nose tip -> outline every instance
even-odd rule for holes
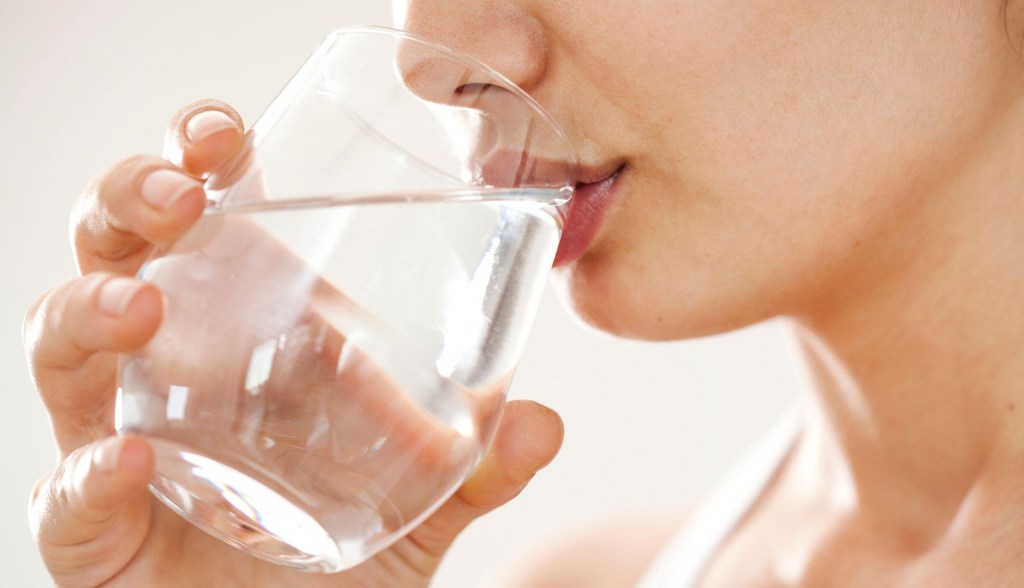
[[[544,77],[549,56],[545,28],[532,12],[523,7],[523,3],[504,0],[408,0],[403,11],[403,28],[410,33],[434,41],[488,65],[517,86],[531,93]]]
[[[409,92],[420,99],[435,106],[433,110],[437,116],[460,119],[462,125],[472,129],[478,136],[490,136],[491,141],[497,140],[492,135],[510,133],[513,129],[530,127],[535,116],[523,91],[490,67],[469,57],[416,38],[401,39],[396,49],[395,57],[398,76]]]

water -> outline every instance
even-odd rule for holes
[[[548,203],[559,200],[558,192],[491,191],[402,195],[367,200],[342,197],[214,205],[194,228],[142,268],[141,277],[158,285],[166,296],[165,324],[143,351],[121,359],[118,431],[146,434],[157,452],[158,474],[151,489],[163,502],[205,530],[259,557],[304,570],[334,572],[356,565],[404,535],[452,494],[479,458],[494,429],[511,372],[522,348],[557,244],[560,221]]]

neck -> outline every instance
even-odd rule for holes
[[[875,239],[843,275],[857,276],[834,289],[835,294],[809,305],[807,311],[795,314],[793,323],[814,385],[811,431],[820,431],[818,455],[829,463],[828,471],[841,471],[842,494],[853,496],[856,509],[884,517],[902,531],[929,543],[945,534],[973,490],[987,480],[1024,475],[1019,465],[1024,449],[1024,315],[1024,165],[1024,125],[1011,125],[980,144],[972,161],[935,191],[898,232]]]

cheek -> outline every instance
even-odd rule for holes
[[[780,313],[796,312],[835,285],[857,279],[850,267],[864,268],[885,253],[879,248],[930,205],[999,111],[999,71],[1011,71],[1001,32],[991,15],[950,12],[941,1],[931,14],[899,14],[897,4],[852,10],[859,20],[839,27],[834,20],[774,23],[768,13],[759,21],[772,26],[736,32],[745,41],[736,52],[705,36],[703,49],[694,46],[677,82],[656,100],[642,101],[647,128],[668,120],[633,157],[631,184],[608,218],[602,238],[587,255],[555,277],[565,298],[582,318],[597,327],[625,336],[655,339],[699,336],[736,328]],[[777,21],[797,12],[774,15]]]
[[[699,337],[738,328],[776,314],[795,285],[791,279],[780,281],[783,271],[800,273],[794,255],[800,248],[795,246],[792,233],[781,234],[757,221],[755,216],[714,219],[712,211],[659,209],[644,209],[650,216],[618,210],[611,229],[600,245],[571,265],[555,270],[554,279],[560,294],[578,316],[596,328],[624,337],[653,340]],[[788,260],[789,268],[770,267],[780,260]],[[799,265],[809,265],[813,260],[805,258]]]
[[[843,260],[859,250],[861,241],[871,234],[881,233],[905,214],[882,199],[863,198],[854,203],[837,199],[815,206],[762,198],[726,202],[699,194],[659,191],[656,183],[649,186],[637,181],[629,197],[638,192],[667,196],[662,202],[642,207],[623,206],[613,212],[606,234],[595,248],[571,265],[557,269],[553,278],[562,298],[579,317],[596,328],[624,337],[651,340],[663,340],[700,337],[735,329],[778,315],[795,312],[812,298],[826,280],[833,279]]]

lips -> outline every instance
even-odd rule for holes
[[[613,199],[613,195],[624,168],[623,164],[601,166],[581,165],[578,170],[580,181],[576,183],[572,198],[558,210],[564,221],[562,235],[553,264],[557,266],[568,264],[582,256],[594,238]],[[521,151],[502,149],[496,149],[483,156],[472,159],[482,162],[476,172],[478,178],[487,185],[502,186],[558,185],[560,180],[575,177],[573,167],[565,161],[536,157]]]
[[[620,166],[609,172],[590,172],[584,168],[582,175],[584,180],[594,178],[588,182],[583,181],[579,182],[569,203],[569,208],[564,224],[562,236],[553,263],[555,267],[568,264],[582,256],[592,242],[613,199],[614,192],[624,168]]]

